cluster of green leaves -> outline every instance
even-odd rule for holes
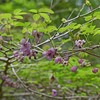
[[[16,39],[17,38],[19,40],[23,37],[25,37],[25,34],[28,33],[30,33],[27,35],[31,37],[31,34],[33,30],[37,30],[38,32],[49,33],[54,31],[58,31],[57,30],[56,26],[52,25],[51,21],[52,23],[52,21],[50,17],[51,16],[49,15],[54,13],[51,9],[47,8],[41,8],[37,10],[36,9],[32,9],[28,11],[30,12],[24,12],[20,9],[18,9],[14,10],[12,14],[10,13],[6,13],[0,14],[0,19],[1,29],[2,29],[4,30],[0,32],[1,35],[4,36],[12,35],[12,37]],[[13,37],[15,36],[13,35],[17,34],[17,37]],[[27,17],[27,21],[26,19]],[[21,34],[18,34],[19,33]]]
[[[92,68],[94,67],[90,66],[85,66],[83,67],[79,66],[78,61],[77,62],[78,58],[76,57],[71,57],[69,61],[69,65],[68,66],[64,66],[59,64],[56,64],[52,61],[42,61],[37,63],[31,64],[25,64],[27,65],[23,64],[19,66],[23,66],[23,68],[17,67],[17,69],[19,68],[18,72],[16,73],[21,77],[22,77],[23,80],[27,80],[27,83],[35,84],[37,85],[41,85],[45,88],[47,87],[51,87],[51,84],[53,88],[58,88],[55,86],[60,85],[62,89],[66,89],[67,92],[67,88],[72,89],[70,90],[75,90],[75,88],[78,92],[77,88],[81,88],[87,93],[88,93],[87,89],[89,89],[91,95],[95,93],[99,92],[100,85],[99,84],[100,80],[99,77],[100,72],[96,73],[97,74],[92,73]],[[79,67],[78,68],[77,72],[74,73],[70,71],[70,68],[73,66],[71,65],[75,65]],[[50,84],[50,77],[53,75],[55,78],[54,82]],[[84,92],[79,92],[79,94],[83,93]]]

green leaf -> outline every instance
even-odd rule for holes
[[[62,32],[60,33],[67,31],[69,29],[78,29],[81,25],[82,24],[72,23],[67,26],[63,27],[62,26],[59,30],[59,32]],[[77,24],[77,25],[76,26],[76,24]]]
[[[3,19],[9,19],[13,16],[9,13],[3,13],[5,14],[0,14],[0,20]]]
[[[47,32],[52,32],[57,30],[58,29],[54,26],[48,26],[47,28]]]
[[[51,21],[49,15],[45,13],[40,13],[41,17],[43,17],[45,21],[46,22],[50,23]]]
[[[62,43],[66,43],[72,40],[70,39],[64,39],[60,42]]]
[[[16,16],[18,15],[14,16],[14,18],[19,19],[23,19],[23,17],[21,16]]]
[[[37,10],[36,9],[32,9],[30,10],[29,11],[29,12],[36,13],[37,13]]]
[[[39,32],[45,32],[45,28],[43,27],[38,27],[37,30]]]
[[[54,13],[51,9],[47,8],[41,8],[40,7],[39,12],[44,12],[52,14]]]
[[[77,29],[81,27],[81,24],[77,24],[77,25],[73,27],[73,29]]]
[[[61,27],[59,30],[60,33],[64,32],[70,28],[67,26],[65,27]]]
[[[100,11],[96,12],[92,15],[95,17],[97,18],[95,19],[100,19]]]
[[[65,18],[61,18],[63,19],[61,20],[63,23],[67,21]]]
[[[13,11],[14,15],[22,15],[26,14],[26,12],[22,12],[22,10],[20,9],[16,9],[15,11],[14,9],[14,13]]]
[[[27,28],[23,28],[22,33],[23,33],[27,32]]]
[[[85,19],[85,21],[88,21],[92,19],[92,16],[86,16]]]
[[[94,35],[100,34],[100,28],[96,28],[94,31]]]
[[[26,27],[30,25],[30,22],[25,22],[24,25]]]
[[[16,21],[18,22],[14,22],[14,26],[24,26],[24,23],[20,22]]]
[[[20,9],[15,9],[13,13],[16,15],[20,13],[22,10]]]
[[[70,23],[68,27],[71,29],[73,29],[76,25],[78,23],[71,23],[71,25]]]
[[[35,14],[34,13],[33,18],[35,21],[39,20],[40,16],[39,14]]]

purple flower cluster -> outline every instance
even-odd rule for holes
[[[23,39],[22,39],[20,43],[21,43],[20,52],[22,52],[23,56],[30,56],[31,52],[30,48],[31,50],[31,44],[27,41],[29,40]]]
[[[82,47],[85,42],[85,40],[76,40],[75,43],[76,46],[80,48]]]
[[[47,58],[48,60],[52,60],[50,59],[54,58],[55,54],[56,54],[56,50],[54,48],[50,48],[49,50],[43,52],[43,56]]]
[[[18,51],[14,51],[14,54],[13,52],[14,57],[20,60],[24,60],[22,59],[26,56],[28,56],[30,59],[33,55],[35,59],[36,57],[36,52],[32,50],[31,51],[31,46],[30,42],[26,39],[22,39],[20,42],[21,46],[20,44],[20,50]]]

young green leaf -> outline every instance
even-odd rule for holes
[[[3,19],[9,19],[13,16],[9,13],[3,13],[5,14],[0,14],[0,20]]]
[[[47,8],[41,8],[40,7],[39,12],[47,13],[54,14],[54,13],[51,9]]]
[[[33,18],[35,21],[39,20],[40,16],[39,14],[35,14],[34,13]]]
[[[36,9],[32,9],[30,10],[29,11],[29,12],[36,13],[37,13],[37,10]]]
[[[13,13],[16,15],[17,15],[23,10],[19,9],[16,9],[16,11],[15,9]]]
[[[48,26],[47,28],[47,32],[52,32],[57,30],[58,29],[54,26]]]
[[[45,22],[46,22],[50,23],[51,21],[49,15],[45,13],[40,13],[41,17],[43,17]]]
[[[16,15],[15,17],[14,15],[14,18],[19,19],[23,19],[23,17],[21,16]]]

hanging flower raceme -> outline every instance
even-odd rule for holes
[[[22,59],[26,56],[28,56],[30,59],[33,55],[35,59],[36,57],[36,52],[33,50],[31,50],[31,46],[30,42],[26,39],[22,39],[20,42],[20,50],[16,51],[15,50],[13,54],[14,56],[14,57],[20,60],[24,60]]]
[[[49,61],[50,59],[51,61],[52,57],[53,59],[56,53],[56,49],[52,48],[51,48],[48,50],[43,52],[43,56],[47,58]]]
[[[20,43],[21,43],[20,52],[24,53],[23,54],[23,56],[30,56],[31,54],[31,46],[30,42],[27,41],[29,40],[23,39],[22,39]]]

